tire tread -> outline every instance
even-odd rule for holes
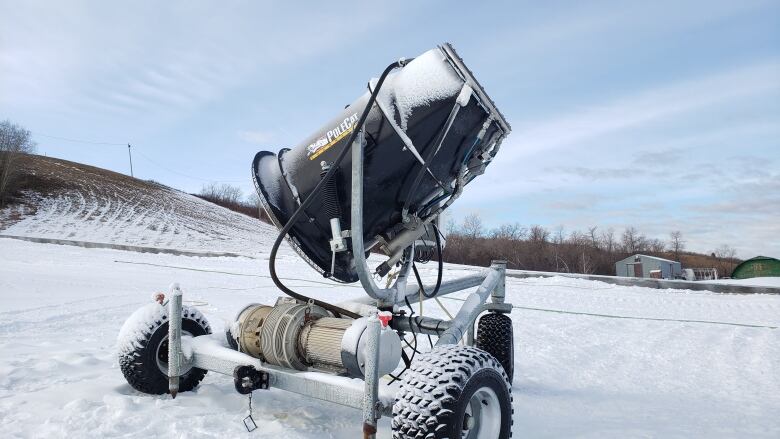
[[[132,347],[120,352],[118,360],[120,368],[127,382],[135,389],[144,393],[158,395],[168,393],[167,379],[163,384],[159,378],[160,372],[156,362],[148,364],[150,356],[148,349],[153,349],[149,345],[153,336],[160,328],[168,323],[168,314],[164,311],[153,318],[139,323],[133,330],[136,343],[133,343]],[[211,334],[211,329],[209,323],[199,310],[195,308],[184,306],[182,310],[183,325],[195,325],[205,334]],[[179,391],[183,392],[192,390],[202,381],[207,371],[199,368],[193,368],[180,378]]]
[[[404,376],[401,388],[396,395],[391,424],[394,439],[442,439],[448,437],[448,426],[455,422],[455,405],[471,376],[484,369],[493,369],[501,372],[512,406],[511,382],[498,361],[485,351],[474,347],[455,345],[436,347],[431,351],[418,357]],[[512,421],[510,418],[510,438]]]

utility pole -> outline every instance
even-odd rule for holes
[[[131,150],[131,146],[128,142],[128,152],[130,165],[131,177],[134,177],[133,172],[132,157]]]

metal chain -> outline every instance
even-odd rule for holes
[[[248,396],[248,408],[249,412],[248,416],[243,419],[244,425],[248,432],[251,432],[257,429],[257,425],[253,418],[252,413],[252,398],[253,392],[250,392]]]

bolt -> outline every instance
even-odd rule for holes
[[[467,414],[464,414],[463,426],[463,430],[465,431],[470,430],[475,427],[475,419],[470,414],[466,413]]]

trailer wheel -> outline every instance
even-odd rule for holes
[[[121,371],[129,384],[138,391],[149,394],[163,394],[168,393],[167,361],[168,357],[168,309],[156,303],[152,303],[139,309],[129,317],[121,329],[118,341],[118,358]],[[195,337],[212,333],[210,327],[205,317],[195,308],[184,306],[182,310],[182,334]],[[179,384],[179,392],[189,391],[195,388],[205,376],[206,370],[195,368],[188,369],[184,367]]]
[[[429,439],[447,438],[490,439],[505,439],[511,437],[513,407],[510,382],[499,362],[488,353],[474,347],[455,345],[437,347],[416,360],[405,374],[401,388],[394,399],[392,427],[394,439],[424,438]]]
[[[476,345],[474,346],[487,352],[497,359],[504,369],[511,383],[513,379],[514,363],[514,352],[513,329],[511,318],[505,314],[497,313],[488,313],[481,317],[478,323]]]

